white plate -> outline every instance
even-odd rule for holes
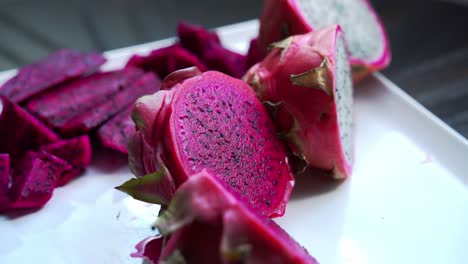
[[[376,74],[358,86],[355,93],[356,159],[353,176],[342,184],[336,185],[316,182],[311,178],[298,177],[294,194],[288,206],[286,215],[276,221],[302,244],[322,263],[392,263],[452,263],[468,263],[468,145],[467,141],[380,74]],[[86,174],[65,187],[56,190],[53,197],[45,207],[33,214],[10,216],[0,216],[0,264],[36,263],[67,263],[71,264],[94,263],[142,263],[129,257],[135,244],[153,232],[150,228],[159,207],[138,202],[113,189],[131,176],[126,166],[126,158],[108,151],[100,150]],[[257,33],[257,21],[245,22],[219,29],[224,43],[233,49],[244,52],[247,48],[248,40]],[[122,66],[132,53],[146,53],[152,49],[171,43],[171,39],[118,50],[105,53],[109,60],[105,67],[110,69]],[[0,76],[0,81],[12,75],[12,71]]]

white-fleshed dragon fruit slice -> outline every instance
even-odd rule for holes
[[[334,24],[339,24],[343,29],[350,54],[350,60],[352,67],[354,80],[359,80],[371,72],[385,68],[390,63],[391,57],[389,43],[385,29],[377,14],[372,7],[368,0],[266,0],[261,18],[261,24],[258,41],[259,47],[266,54],[267,49],[270,44],[278,41],[292,35],[307,33],[311,31],[319,30]]]
[[[352,116],[353,98],[352,93],[353,87],[343,34],[339,26],[334,25],[324,29],[302,35],[292,36],[280,42],[272,44],[272,50],[264,60],[251,68],[244,78],[255,90],[259,98],[273,108],[274,119],[280,134],[286,139],[294,153],[302,158],[312,166],[331,171],[334,178],[344,178],[350,174],[353,160],[353,120]]]

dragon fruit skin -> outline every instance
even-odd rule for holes
[[[247,57],[223,47],[219,38],[215,32],[210,32],[202,27],[195,25],[191,25],[184,23],[179,23],[177,30],[180,42],[183,47],[199,57],[201,61],[205,64],[208,70],[212,70],[219,71],[236,78],[240,78],[245,74],[247,67]]]
[[[391,55],[389,43],[386,31],[381,21],[368,0],[355,0],[351,1],[335,0],[323,2],[316,0],[266,0],[261,18],[261,24],[259,34],[259,45],[265,56],[269,45],[280,40],[292,35],[303,34],[329,26],[333,24],[339,24],[343,27],[346,34],[345,38],[349,48],[350,54],[350,60],[353,71],[353,78],[356,82],[361,79],[371,72],[385,68],[390,63]],[[348,12],[342,14],[339,12]]]
[[[0,147],[0,153],[9,153],[13,161],[28,150],[33,149],[37,149],[42,145],[48,144],[56,141],[60,138],[53,131],[27,112],[23,110],[20,106],[12,102],[4,96],[0,96],[0,136],[1,140]]]
[[[319,263],[302,247],[272,220],[260,214],[253,209],[229,186],[204,169],[199,173],[190,177],[177,191],[167,209],[155,223],[159,230],[164,236],[170,235],[161,252],[160,262],[172,260],[185,260],[189,263],[306,263]],[[204,243],[196,243],[202,239]]]
[[[0,153],[0,211],[5,208],[10,204],[9,193],[10,171],[10,158],[9,154],[6,154]]]
[[[158,49],[151,51],[149,55],[145,56],[135,55],[130,58],[125,67],[135,67],[143,69],[145,71],[149,71],[154,73],[161,78],[165,78],[169,74],[174,71],[185,68],[194,66],[198,68],[202,71],[206,71],[206,66],[194,55],[190,52],[185,49],[179,44],[175,44],[170,46]]]
[[[286,153],[281,143],[276,137],[273,124],[263,106],[248,85],[241,81],[221,73],[209,71],[201,74],[196,68],[176,71],[167,77],[161,86],[166,88],[165,81],[176,84],[169,90],[161,90],[153,95],[140,98],[136,103],[133,117],[139,131],[131,141],[129,148],[129,156],[130,166],[135,175],[150,174],[163,167],[167,168],[169,177],[164,178],[165,185],[171,186],[167,179],[172,179],[176,187],[183,183],[189,176],[206,168],[211,169],[262,212],[266,215],[274,217],[283,215],[294,183],[294,178],[290,172]],[[168,189],[167,193],[174,192]]]
[[[343,179],[351,173],[353,148],[352,143],[352,84],[343,35],[339,26],[332,26],[321,30],[302,35],[293,36],[275,44],[273,49],[263,61],[251,68],[244,78],[255,90],[260,100],[276,106],[274,111],[277,128],[297,156],[301,157],[312,166],[331,171],[334,178]]]
[[[145,239],[138,243],[135,247],[137,251],[131,254],[130,256],[136,258],[142,258],[146,259],[149,263],[154,263],[154,264],[158,263],[162,249],[163,243],[163,236],[161,235],[155,235],[157,236],[152,236]]]
[[[95,72],[106,60],[101,53],[83,53],[73,50],[61,49],[51,54],[47,57],[33,64],[28,65],[20,69],[17,75],[7,81],[4,85],[0,87],[0,95],[4,95],[14,102],[22,102],[32,96],[44,90],[71,79]]]
[[[22,159],[13,172],[12,179],[12,184],[10,192],[10,196],[12,203],[9,209],[30,208],[39,208],[46,204],[52,196],[55,186],[56,181],[63,172],[71,169],[71,165],[57,157],[42,151],[40,152],[28,152]]]
[[[63,140],[47,145],[41,147],[40,149],[49,153],[69,163],[72,167],[68,170],[63,172],[56,182],[56,186],[59,187],[64,185],[74,178],[82,174],[86,167],[90,166],[92,155],[92,150],[90,140],[88,135],[84,135],[77,137]]]

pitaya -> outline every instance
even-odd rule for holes
[[[90,165],[92,152],[89,136],[87,135],[83,135],[78,137],[62,140],[42,147],[39,149],[49,153],[67,162],[72,166],[71,169],[63,172],[56,182],[56,186],[63,186],[71,180],[82,173],[86,167]]]
[[[147,56],[135,55],[131,57],[126,66],[127,67],[137,67],[142,69],[146,71],[150,71],[156,73],[160,78],[164,78],[173,71],[185,68],[194,66],[199,68],[200,70],[205,71],[206,67],[196,56],[185,49],[179,44],[175,44],[170,46],[154,50]]]
[[[249,68],[262,60],[264,57],[261,50],[260,50],[258,42],[258,38],[252,38],[250,42],[248,51],[247,56],[247,67]]]
[[[130,138],[135,134],[136,130],[135,125],[131,117],[131,114],[133,109],[133,105],[129,105],[126,109],[115,116],[102,125],[97,132],[99,138],[103,145],[107,147],[111,148],[120,152],[126,154],[128,153],[127,148]],[[151,93],[153,93],[159,90],[160,84],[159,80],[157,80],[157,84],[153,85],[153,89]]]
[[[10,158],[9,154],[6,154],[0,153],[0,212],[10,204],[9,193],[10,171]]]
[[[26,208],[35,208],[42,207],[52,196],[56,181],[64,171],[71,169],[71,165],[57,157],[42,151],[40,152],[28,152],[23,158],[13,171],[10,195],[12,203],[10,206],[11,209]]]
[[[373,9],[368,0],[266,0],[261,18],[261,23],[259,35],[259,45],[265,54],[269,45],[280,40],[292,35],[301,34],[320,29],[335,24],[341,24],[345,33],[345,37],[350,53],[350,57],[353,73],[353,79],[358,80],[372,71],[383,69],[390,63],[391,57],[388,39],[384,28],[378,16]]]
[[[178,36],[183,47],[197,55],[209,70],[216,70],[237,78],[241,78],[244,74],[247,68],[247,60],[246,56],[237,53],[223,47],[217,34],[213,32],[210,32],[200,26],[186,24],[181,22],[178,27]]]
[[[98,129],[97,133],[99,138],[103,145],[110,148],[122,153],[127,154],[128,152],[127,147],[130,139],[136,132],[135,124],[133,122],[131,118],[131,114],[133,109],[133,105],[130,105],[129,107],[105,123]]]
[[[62,135],[69,136],[73,136],[82,134],[96,127],[107,120],[127,106],[131,104],[140,96],[153,92],[158,84],[156,77],[151,73],[143,74],[141,70],[133,68],[126,68],[125,70],[97,74],[43,94],[31,100],[27,106],[28,110],[46,122],[50,126],[59,131]]]
[[[352,84],[346,50],[342,32],[339,26],[330,27],[303,35],[297,35],[273,44],[273,48],[267,57],[260,63],[251,68],[244,79],[254,88],[259,98],[272,108],[275,120],[281,136],[287,140],[293,152],[315,167],[331,171],[334,178],[344,178],[351,173],[353,147],[352,126],[352,107],[353,103],[352,92]]]
[[[0,153],[9,153],[13,161],[28,150],[33,149],[38,149],[39,146],[51,143],[57,141],[59,138],[54,132],[38,120],[25,111],[19,106],[3,96],[0,96]]]
[[[101,53],[83,53],[72,50],[62,49],[51,54],[47,57],[33,64],[28,65],[20,69],[17,75],[7,81],[4,85],[0,87],[0,95],[4,95],[14,102],[21,102],[38,93],[44,90],[71,79],[95,72],[106,60]]]
[[[274,127],[264,107],[247,84],[219,72],[209,71],[202,74],[195,68],[177,71],[168,76],[161,87],[169,88],[166,82],[175,85],[169,90],[161,90],[153,95],[140,98],[136,103],[133,117],[139,131],[132,140],[129,146],[129,158],[131,169],[137,176],[153,173],[164,168],[166,172],[151,181],[156,185],[159,180],[166,186],[171,186],[171,180],[176,187],[183,183],[189,176],[206,168],[213,170],[223,181],[231,186],[251,203],[253,207],[268,216],[282,216],[295,180],[289,170],[288,162],[285,150],[276,136]],[[154,193],[166,202],[174,190],[167,189],[164,193]],[[134,180],[130,189],[125,184],[119,188],[131,194],[136,185]]]
[[[177,191],[167,209],[156,222],[156,226],[163,235],[168,237],[166,242],[163,246],[158,263],[263,263],[267,264],[282,263],[306,263],[313,264],[318,263],[309,253],[272,220],[254,210],[227,185],[205,170],[190,177]],[[157,252],[159,247],[154,247]]]

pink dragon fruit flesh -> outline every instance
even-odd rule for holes
[[[20,106],[12,102],[4,96],[0,96],[0,153],[9,153],[13,161],[14,161],[28,150],[33,149],[37,149],[42,145],[48,144],[56,141],[60,138],[53,131],[27,112],[23,110]]]
[[[210,71],[201,74],[195,67],[174,72],[166,78],[161,87],[171,90],[161,90],[153,95],[140,98],[136,103],[133,118],[139,131],[131,141],[129,147],[129,164],[136,176],[147,174],[152,175],[153,188],[161,190],[157,185],[178,186],[187,180],[189,176],[206,168],[211,169],[226,183],[244,197],[258,210],[268,216],[283,216],[286,203],[289,198],[295,180],[290,172],[286,153],[284,147],[276,137],[274,126],[261,102],[257,99],[254,92],[246,83],[218,72]],[[140,179],[133,179],[131,188],[124,184],[118,188],[132,195]],[[174,190],[166,189],[161,193],[157,193],[159,199],[168,202]],[[156,171],[160,172],[157,176],[153,175]]]
[[[85,168],[89,166],[91,162],[92,152],[89,136],[87,135],[83,135],[78,137],[62,140],[42,147],[39,149],[49,153],[67,162],[72,166],[71,169],[63,172],[56,182],[56,186],[59,187],[64,185],[74,178],[82,174]]]
[[[193,66],[197,67],[202,71],[206,71],[205,65],[193,54],[185,49],[179,44],[175,44],[170,46],[159,49],[153,50],[149,55],[145,56],[135,55],[131,57],[126,66],[127,67],[137,67],[142,69],[146,71],[150,71],[156,74],[161,78],[164,78],[173,71]]]
[[[219,178],[204,170],[199,173],[190,177],[176,192],[167,209],[156,222],[156,226],[166,239],[161,249],[160,244],[152,245],[156,253],[160,253],[159,262],[154,261],[150,263],[255,263],[259,264],[292,263],[306,263],[313,264],[318,263],[309,253],[272,220],[254,210],[227,184],[219,180]]]
[[[260,49],[258,42],[258,38],[252,38],[250,42],[248,51],[247,56],[247,67],[249,68],[259,62],[265,57]]]
[[[189,50],[200,58],[203,63],[207,66],[208,70],[216,70],[237,78],[241,78],[244,74],[247,68],[247,57],[238,53],[232,51],[223,47],[219,38],[215,32],[210,32],[200,26],[183,23],[179,23],[178,30],[178,34],[181,45],[188,50]]]
[[[303,35],[296,35],[274,44],[272,50],[264,60],[250,69],[244,78],[254,89],[261,100],[271,107],[280,134],[289,144],[294,153],[315,167],[326,170],[330,170],[335,178],[344,178],[351,173],[353,148],[353,120],[352,116],[353,98],[352,93],[353,87],[343,34],[339,26],[332,26]]]
[[[47,202],[52,196],[55,187],[56,181],[63,172],[71,169],[71,165],[59,158],[42,151],[40,152],[28,152],[14,169],[12,177],[12,184],[10,192],[10,196],[12,203],[9,209],[30,208],[39,208],[46,204]]]
[[[128,154],[127,147],[130,139],[136,132],[135,124],[131,118],[131,114],[133,109],[133,105],[130,105],[123,111],[105,123],[98,129],[97,133],[100,140],[104,146],[108,147],[124,154]]]
[[[58,89],[43,94],[31,100],[27,106],[28,110],[65,136],[76,136],[87,132],[103,123],[132,103],[139,97],[153,92],[158,84],[157,79],[152,72],[144,74],[141,70],[134,68],[125,68],[127,69],[111,72],[99,73],[69,84]]]
[[[259,45],[265,54],[270,44],[278,41],[292,35],[303,34],[312,31],[321,29],[334,24],[338,24],[344,28],[346,42],[350,53],[350,59],[352,67],[354,80],[360,79],[372,71],[383,69],[390,63],[391,57],[389,44],[386,32],[378,16],[372,7],[368,0],[266,0],[261,18],[261,23],[259,35]]]
[[[9,193],[10,173],[10,158],[9,154],[0,153],[0,212],[6,208],[10,203]]]
[[[105,123],[98,129],[97,133],[99,138],[103,145],[110,148],[125,154],[129,153],[128,152],[127,148],[130,138],[135,134],[136,130],[135,125],[131,117],[131,115],[133,108],[133,104],[128,106],[125,110],[121,112]],[[153,89],[151,93],[153,93],[159,90],[160,84],[159,80],[157,80],[157,84],[153,85]]]
[[[47,57],[35,63],[25,66],[18,71],[17,75],[7,81],[4,85],[0,87],[0,95],[4,95],[14,102],[21,102],[40,92],[71,79],[95,72],[106,60],[101,53],[84,53],[73,50],[62,49],[51,54]]]

